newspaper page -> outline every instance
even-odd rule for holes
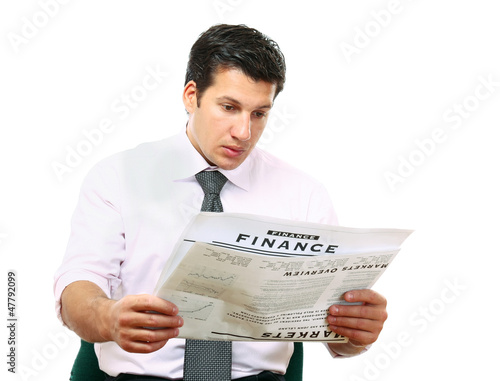
[[[347,342],[347,338],[331,332],[326,321],[327,311],[332,304],[347,304],[341,296],[349,290],[371,288],[397,254],[404,240],[411,234],[412,230],[390,229],[361,229],[291,221],[244,214],[202,212],[196,216],[186,228],[160,278],[156,288],[157,295],[176,304],[184,321],[179,337],[206,340]]]

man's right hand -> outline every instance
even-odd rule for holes
[[[99,287],[92,282],[84,281],[77,281],[67,286],[61,295],[61,312],[63,320],[68,327],[74,331],[84,340],[91,342],[99,342],[114,341],[125,351],[137,353],[148,353],[156,351],[164,346],[169,339],[176,337],[179,333],[179,329],[183,324],[183,319],[178,315],[178,309],[176,305],[158,297],[150,295],[128,295],[117,301],[109,299]]]
[[[183,320],[178,314],[178,310],[177,306],[170,302],[155,296],[145,294],[143,295],[132,295],[126,296],[118,301],[108,300],[108,314],[106,328],[111,340],[115,341],[125,351],[137,353],[148,353],[156,351],[164,346],[169,339],[176,337],[179,333],[179,329],[183,324]]]

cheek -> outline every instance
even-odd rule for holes
[[[266,124],[264,123],[260,123],[257,125],[252,127],[252,138],[256,140],[259,140],[265,129]]]
[[[196,134],[198,138],[199,144],[205,146],[213,137],[214,127],[216,123],[213,118],[211,118],[205,113],[200,113],[196,115],[195,124],[195,128]]]

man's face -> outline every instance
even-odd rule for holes
[[[193,145],[209,164],[218,166],[223,169],[228,170],[237,168],[248,156],[257,143],[266,125],[276,89],[276,85],[262,81],[255,82],[240,71],[235,69],[227,69],[216,73],[213,84],[205,90],[201,98],[197,100],[196,84],[192,81],[187,84],[184,90],[183,98],[186,109],[190,115],[187,130],[188,137]],[[197,104],[199,100],[199,108]]]

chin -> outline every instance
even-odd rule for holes
[[[239,164],[226,165],[222,164],[223,165],[218,165],[218,167],[224,170],[233,170],[237,168],[241,163],[237,163]]]
[[[236,161],[238,162],[232,161],[224,161],[222,160],[216,165],[220,168],[226,170],[231,170],[235,169],[241,165],[243,161]]]

